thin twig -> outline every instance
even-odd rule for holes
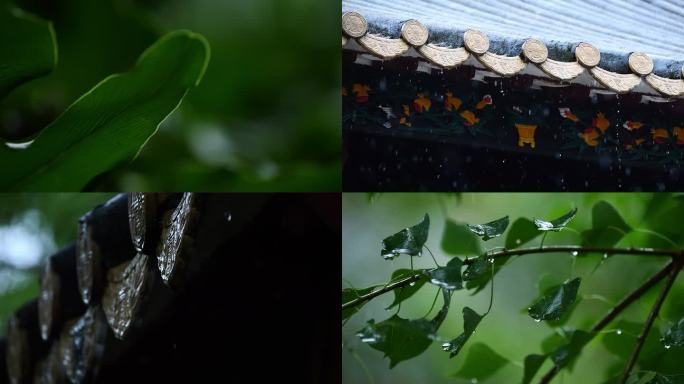
[[[624,370],[620,383],[624,384],[627,380],[630,373],[638,357],[650,330],[666,297],[676,278],[682,266],[681,262],[676,262],[674,266],[672,267],[669,275],[664,287],[662,289],[649,315],[635,346],[629,361]]]
[[[597,334],[611,322],[626,308],[637,300],[651,288],[658,283],[670,273],[673,268],[674,262],[669,263],[662,269],[652,276],[640,286],[625,297],[616,305],[601,319],[592,327],[591,332],[594,336]],[[550,382],[560,370],[555,365],[540,379],[540,384],[546,384]]]
[[[570,252],[585,253],[591,253],[633,255],[645,255],[656,256],[658,255],[669,256],[676,260],[684,260],[684,252],[679,250],[665,249],[641,248],[621,248],[599,247],[565,246],[548,246],[540,248],[538,247],[528,248],[523,248],[511,250],[504,250],[486,255],[492,259],[503,257],[518,255],[548,253]],[[359,297],[342,305],[342,310],[372,299],[378,296],[417,281],[424,276],[420,274],[417,274],[388,285],[380,289]],[[468,265],[474,263],[477,258],[463,260],[463,265]]]

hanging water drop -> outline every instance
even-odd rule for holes
[[[516,245],[517,245],[521,244],[521,240],[520,239],[516,239]]]
[[[415,286],[415,282],[412,282],[408,284],[411,286]]]
[[[608,258],[609,256],[607,252],[603,254],[603,258],[604,260]]]
[[[578,255],[578,251],[572,251],[571,254],[574,258],[576,256]]]
[[[617,329],[616,332],[617,335],[621,335],[622,334],[622,330],[621,329]]]
[[[451,349],[451,344],[450,342],[446,342],[442,344],[442,349],[445,351],[447,351]]]
[[[541,319],[534,319],[534,321],[538,323],[541,322]]]

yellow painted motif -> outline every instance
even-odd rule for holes
[[[461,99],[453,96],[453,93],[450,91],[448,91],[444,94],[447,96],[445,102],[444,101],[444,106],[447,111],[458,110],[460,107],[462,103]]]
[[[465,120],[464,125],[469,126],[476,124],[480,121],[479,118],[476,117],[474,113],[468,110],[465,110],[459,114]]]
[[[418,112],[429,111],[429,110],[431,106],[431,101],[429,98],[425,97],[423,93],[418,93],[416,98],[413,102],[413,106],[416,112]]]
[[[605,118],[604,114],[599,112],[596,116],[592,121],[593,126],[599,129],[602,135],[609,128],[610,124],[609,120]]]
[[[477,109],[479,110],[484,108],[488,105],[491,105],[492,103],[492,99],[491,95],[485,95],[480,102],[477,103],[476,108]]]
[[[598,145],[599,132],[598,132],[592,127],[588,127],[581,133],[578,135],[584,140],[586,144],[593,147]]]
[[[531,148],[535,148],[536,145],[534,135],[538,125],[515,124],[519,135],[518,146],[522,147],[526,144],[530,144]]]
[[[410,116],[410,109],[408,105],[402,105],[403,116],[400,119],[400,124],[403,125],[410,127],[411,125],[411,123],[407,121],[407,117]]]
[[[656,144],[662,144],[666,142],[666,141],[669,137],[669,133],[666,129],[660,128],[655,128],[651,129],[651,134],[653,139]]]
[[[372,89],[367,85],[365,84],[355,83],[352,87],[352,92],[353,94],[354,92],[356,101],[360,103],[364,103],[368,101],[369,93]]]
[[[579,118],[575,115],[573,114],[569,108],[559,108],[559,111],[561,116],[574,122],[578,122],[579,120]]]
[[[643,127],[643,123],[634,121],[629,121],[628,119],[623,125],[624,128],[630,131],[633,131],[639,129]]]

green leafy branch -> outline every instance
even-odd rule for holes
[[[396,312],[390,319],[377,323],[372,320],[358,334],[362,341],[390,358],[390,367],[425,352],[433,340],[438,340],[436,333],[448,308],[452,292],[466,288],[476,293],[490,282],[492,289],[488,311],[482,315],[467,306],[463,310],[464,331],[451,341],[442,343],[442,349],[452,357],[457,356],[472,334],[491,308],[493,300],[493,281],[496,273],[510,257],[536,254],[569,253],[574,256],[593,254],[602,254],[601,262],[612,255],[666,256],[673,261],[625,297],[588,331],[576,330],[567,332],[568,342],[547,353],[528,355],[524,363],[523,383],[530,383],[548,357],[554,364],[541,379],[540,383],[548,383],[565,367],[570,366],[586,345],[619,314],[655,285],[667,277],[667,281],[643,328],[619,382],[623,383],[642,376],[633,369],[647,336],[668,292],[684,263],[684,251],[676,248],[659,248],[615,247],[616,243],[630,231],[650,233],[676,247],[675,242],[654,231],[631,228],[610,204],[600,201],[592,209],[592,228],[581,233],[582,245],[543,246],[547,233],[563,231],[578,213],[576,208],[554,220],[520,218],[513,223],[506,240],[506,248],[483,251],[473,238],[485,241],[502,235],[510,225],[508,216],[482,224],[460,224],[448,219],[442,243],[443,249],[463,254],[477,254],[478,257],[461,259],[454,256],[446,266],[440,266],[435,259],[436,268],[414,270],[412,261],[411,268],[395,272],[387,284],[361,289],[345,288],[342,292],[342,314],[344,323],[364,305],[371,300],[389,292],[395,292],[395,299],[389,309],[410,298],[424,284],[429,282],[443,291],[444,303],[439,315],[431,321],[402,319]],[[528,315],[536,321],[558,322],[576,307],[581,278],[577,277],[549,288],[527,308]],[[428,237],[430,220],[427,213],[421,222],[385,238],[380,255],[387,260],[401,255],[420,256],[424,248],[433,254],[425,245]],[[684,345],[684,318],[666,333],[663,342],[665,347]],[[540,234],[544,236],[539,247],[517,248]],[[488,348],[476,344],[481,352],[506,361]],[[447,239],[454,235],[458,239]]]

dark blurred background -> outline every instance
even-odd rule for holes
[[[57,117],[67,106],[109,74],[130,70],[144,49],[165,33],[179,29],[189,29],[203,34],[211,44],[211,60],[201,84],[190,91],[179,109],[166,120],[132,163],[98,177],[87,188],[91,190],[337,190],[341,188],[340,161],[341,149],[339,88],[341,68],[339,41],[339,7],[320,0],[268,0],[246,1],[194,0],[15,0],[15,5],[54,22],[60,58],[56,70],[48,76],[31,82],[15,90],[0,105],[0,136],[11,141],[27,141]]]

